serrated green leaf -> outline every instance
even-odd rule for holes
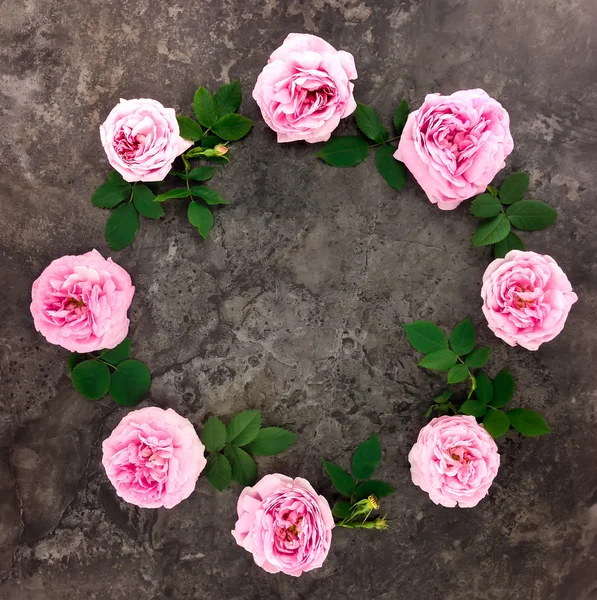
[[[107,221],[105,231],[105,237],[108,244],[112,250],[119,250],[127,246],[133,242],[136,236],[139,226],[139,219],[137,211],[132,203],[128,202],[118,206],[112,213]]]
[[[392,494],[396,491],[391,485],[379,480],[368,480],[358,485],[355,492],[355,500],[358,501],[368,498],[370,495],[374,495],[378,498],[382,498]]]
[[[471,204],[471,212],[474,216],[484,218],[492,217],[502,212],[502,207],[500,201],[492,195],[487,193],[485,193],[476,197]]]
[[[520,408],[515,408],[507,412],[511,424],[517,431],[526,436],[531,436],[533,437],[543,435],[551,432],[551,430],[541,415],[533,411]]]
[[[221,491],[225,489],[230,483],[232,479],[232,468],[228,459],[223,455],[219,453],[213,453],[208,456],[206,468],[206,475],[209,482],[216,490]]]
[[[188,221],[197,228],[200,234],[204,239],[208,238],[209,234],[212,229],[214,224],[213,215],[207,206],[195,201],[191,201],[188,208]]]
[[[218,192],[205,186],[196,186],[191,188],[191,192],[193,196],[201,198],[209,205],[224,205],[229,204]]]
[[[373,474],[381,458],[381,447],[377,435],[373,434],[369,439],[359,445],[352,458],[352,475],[358,480],[362,480],[370,478]]]
[[[151,219],[157,219],[161,217],[165,214],[160,204],[155,202],[156,195],[144,184],[136,184],[133,188],[133,202],[135,207],[140,214]]]
[[[335,464],[324,460],[323,464],[336,490],[342,494],[349,497],[354,493],[356,485],[354,478],[340,467]]]
[[[215,101],[209,91],[202,86],[197,89],[194,98],[194,109],[195,115],[200,124],[208,128],[213,127],[218,119],[218,110]]]
[[[110,370],[106,365],[96,360],[92,359],[83,361],[76,365],[73,370],[71,375],[74,388],[85,397],[90,400],[96,400],[101,398],[107,394],[110,384]]]
[[[119,179],[111,175],[109,180],[97,188],[91,199],[93,205],[100,208],[113,208],[125,200],[129,198],[131,191],[131,185],[120,177]]]
[[[257,437],[261,424],[261,414],[259,410],[245,410],[235,416],[230,422],[227,427],[227,434],[226,441],[236,446],[243,446],[251,442]]]
[[[457,355],[452,350],[445,348],[446,349],[437,350],[425,356],[418,364],[418,366],[433,370],[444,371],[449,369],[457,363]]]
[[[515,389],[515,382],[510,372],[507,368],[505,368],[497,374],[493,381],[493,397],[490,403],[493,407],[500,408],[505,407],[512,399]]]
[[[530,231],[542,230],[553,224],[557,219],[558,213],[551,207],[543,202],[536,200],[522,200],[508,207],[506,214],[512,226],[519,230]]]
[[[188,179],[196,181],[205,181],[211,179],[217,169],[216,167],[210,167],[202,166],[192,169],[188,174]]]
[[[462,382],[468,378],[469,372],[467,366],[462,364],[458,364],[449,369],[447,380],[449,384],[453,384]]]
[[[334,505],[332,509],[332,513],[336,518],[340,519],[344,519],[350,516],[352,506],[350,502],[346,501],[339,501]]]
[[[378,171],[387,183],[393,188],[399,191],[401,190],[406,180],[406,168],[404,164],[393,157],[395,149],[391,146],[385,144],[378,147],[376,151],[376,166]]]
[[[505,434],[508,430],[510,426],[510,420],[506,413],[500,410],[489,410],[486,414],[483,420],[483,426],[486,430],[493,438],[497,438]]]
[[[212,416],[206,421],[201,430],[200,434],[200,438],[207,451],[214,452],[221,450],[224,446],[226,442],[226,427],[220,419]]]
[[[450,340],[450,345],[452,349],[456,354],[461,355],[467,354],[473,350],[475,343],[476,335],[474,326],[469,317],[456,326],[451,333]]]
[[[436,325],[427,321],[417,321],[403,325],[409,341],[414,348],[420,352],[427,354],[444,348],[448,348],[448,341],[446,336],[442,330]]]
[[[493,385],[489,377],[485,373],[481,372],[476,375],[476,382],[477,386],[475,390],[475,395],[479,401],[486,404],[492,401],[493,395]]]
[[[388,131],[384,126],[374,108],[357,102],[357,107],[355,112],[355,116],[357,127],[370,139],[378,143],[384,143],[388,138]]]
[[[477,228],[473,236],[473,245],[476,247],[487,245],[494,244],[506,237],[510,231],[511,226],[509,221],[505,214],[501,213],[496,216],[488,220],[481,223]]]
[[[515,249],[523,251],[525,250],[525,246],[522,240],[514,233],[510,232],[504,239],[498,242],[494,246],[494,258],[501,258],[505,257],[507,253],[511,250]]]
[[[500,187],[499,192],[500,199],[503,204],[512,204],[522,199],[529,185],[529,178],[527,174],[523,172],[516,172],[506,178]]]
[[[369,150],[369,145],[361,136],[341,136],[330,139],[317,154],[316,156],[328,164],[332,166],[345,168],[354,166],[360,163],[367,157]]]
[[[232,113],[222,116],[213,127],[213,130],[216,135],[226,141],[235,141],[242,138],[248,134],[254,123],[248,118],[236,113]]]
[[[68,360],[68,366],[69,370],[71,373],[78,364],[85,360],[85,355],[74,352],[73,352],[69,355]]]
[[[173,198],[184,198],[189,196],[189,191],[185,188],[175,188],[156,196],[154,202],[160,203]]]
[[[194,142],[199,140],[202,136],[203,132],[200,125],[194,120],[190,118],[185,116],[180,115],[176,117],[179,127],[180,135],[183,139]]]
[[[484,415],[488,410],[486,405],[476,400],[466,400],[462,405],[459,410],[460,414],[470,415],[476,417],[480,417]]]
[[[227,446],[224,450],[224,454],[231,464],[232,474],[232,479],[236,482],[244,486],[249,486],[254,484],[257,478],[257,465],[251,456],[241,448],[234,446]]]
[[[239,79],[232,82],[221,86],[215,93],[214,98],[218,111],[218,118],[228,114],[236,112],[240,106],[242,101],[242,91]]]
[[[483,348],[478,348],[474,350],[466,356],[465,361],[466,365],[470,368],[479,368],[483,367],[486,363],[489,357],[491,350],[488,346]]]
[[[393,123],[397,134],[401,135],[409,115],[409,107],[407,102],[404,98],[398,106],[395,111],[393,117]]]
[[[121,362],[125,360],[130,357],[131,343],[131,338],[126,337],[123,341],[114,348],[103,351],[100,356],[101,356],[102,360],[116,366]]]
[[[285,451],[298,439],[296,434],[285,429],[277,427],[267,427],[259,430],[256,438],[244,447],[249,453],[260,456],[270,456],[279,454]]]
[[[118,364],[116,371],[112,374],[109,389],[110,396],[119,404],[126,406],[135,406],[147,396],[151,386],[151,376],[149,370],[145,364],[139,361],[129,359]]]

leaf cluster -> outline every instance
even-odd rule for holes
[[[127,337],[115,348],[87,354],[71,353],[68,360],[68,364],[73,384],[76,390],[89,400],[97,400],[109,393],[115,402],[124,406],[135,406],[147,396],[151,385],[151,378],[149,370],[145,364],[139,361],[130,359],[131,339]]]
[[[400,137],[406,122],[409,112],[408,103],[403,99],[396,109],[393,118],[393,124],[397,135],[390,140],[388,130],[383,124],[377,112],[373,107],[358,103],[354,114],[357,126],[362,135],[337,136],[328,141],[316,156],[331,166],[342,167],[352,167],[366,159],[371,149],[375,148],[375,158],[377,170],[387,183],[393,188],[400,191],[405,183],[407,170],[404,164],[394,158],[395,147],[389,143]]]
[[[219,491],[225,489],[232,480],[244,486],[249,486],[256,482],[257,474],[257,467],[253,456],[272,456],[286,451],[296,440],[297,434],[280,427],[261,427],[261,412],[257,410],[245,410],[235,416],[227,426],[217,417],[211,417],[207,420],[200,433],[200,438],[208,453],[206,476],[211,485]]]

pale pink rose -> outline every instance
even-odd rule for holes
[[[109,258],[105,260],[96,249],[85,254],[74,256],[64,256],[53,261],[32,285],[32,300],[30,308],[36,330],[42,334],[48,342],[61,346],[73,352],[84,353],[113,348],[125,339],[129,328],[127,313],[135,291],[128,273]]]
[[[457,91],[449,96],[429,94],[420,108],[410,113],[394,156],[405,164],[431,201],[443,210],[452,210],[465,200],[484,191],[493,178],[505,165],[504,159],[513,151],[513,140],[510,133],[509,115],[501,105],[481,89]]]
[[[578,299],[565,273],[550,256],[528,251],[511,250],[503,259],[496,259],[488,266],[484,274],[481,295],[483,299],[483,310],[489,326],[496,336],[512,346],[519,345],[529,350],[537,350],[542,343],[552,340],[562,331],[571,307]]]
[[[431,500],[436,504],[448,507],[459,506],[463,508],[474,507],[486,496],[500,465],[500,457],[495,441],[472,416],[457,415],[436,417],[420,430],[417,441],[409,453],[412,482],[430,495]]]
[[[174,109],[165,107],[160,103],[151,99],[122,100],[114,107],[100,128],[101,141],[110,164],[128,182],[142,181],[147,182],[163,180],[169,172],[176,157],[192,146],[194,142],[185,140],[181,136]]]
[[[205,447],[201,442],[191,422],[171,409],[164,410],[157,407],[147,407],[127,414],[102,444],[103,454],[102,462],[109,479],[122,499],[141,508],[173,507],[191,495],[195,488],[196,482],[207,462],[204,456]]]
[[[326,141],[342,119],[355,111],[356,105],[353,95],[354,84],[349,81],[357,78],[354,57],[348,52],[338,51],[323,39],[313,35],[290,33],[280,48],[274,51],[257,80],[252,96],[259,106],[265,121],[277,134],[277,142],[289,142],[301,140],[311,143]]]
[[[307,480],[300,478],[293,479],[280,474],[268,474],[252,487],[247,487],[242,491],[237,504],[238,519],[232,533],[238,544],[253,554],[255,563],[269,573],[283,572],[288,575],[299,576],[304,572],[321,567],[329,551],[334,524],[334,520],[327,500],[316,492]]]

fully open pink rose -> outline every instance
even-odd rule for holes
[[[259,106],[265,121],[277,134],[277,142],[289,142],[301,140],[311,143],[326,141],[339,123],[340,119],[349,115],[357,108],[353,95],[354,84],[349,81],[357,78],[354,57],[345,51],[338,51],[321,38],[312,35],[291,33],[287,37],[281,47],[274,51],[257,80],[252,96]]]
[[[443,210],[452,210],[465,200],[484,191],[493,178],[505,165],[504,159],[513,151],[513,142],[509,128],[509,115],[501,105],[481,89],[457,91],[448,97],[435,94],[427,95],[422,107],[410,113],[394,157],[404,163],[427,195],[430,201]]]
[[[551,340],[559,334],[563,328],[571,307],[578,300],[565,273],[550,256],[516,250],[512,250],[502,259],[496,259],[488,266],[484,274],[481,295],[483,299],[483,310],[490,329],[501,339],[511,346],[519,345],[529,350],[537,350],[541,344]]]
[[[190,421],[171,409],[164,410],[156,407],[148,407],[128,413],[102,445],[103,451],[102,462],[109,479],[116,489],[117,494],[125,501],[143,508],[171,508],[190,496],[194,489],[199,475],[207,464],[204,455],[205,448]]]
[[[318,495],[309,482],[301,478],[293,479],[280,474],[265,475],[254,487],[246,487],[240,495],[237,507],[238,519],[232,533],[238,544],[252,553],[256,564],[271,573],[281,572],[294,576],[299,576],[304,572],[321,567],[329,551],[334,521],[328,502],[323,497]]]
[[[125,339],[130,324],[127,315],[135,290],[128,273],[110,259],[105,260],[96,249],[85,254],[76,256],[65,256],[53,261],[32,285],[32,301],[30,307],[36,329],[50,342],[74,352],[84,353],[113,348]]]
[[[114,169],[119,172],[126,181],[131,182],[143,181],[147,182],[163,180],[168,173],[175,158],[193,145],[193,142],[185,140],[179,135],[179,128],[174,109],[166,108],[160,103],[151,99],[142,99],[122,100],[112,110],[106,120],[100,127],[101,140],[109,162]]]
[[[465,508],[474,507],[486,496],[500,465],[500,458],[497,447],[492,437],[476,421],[473,416],[443,416],[434,419],[420,431],[417,441],[409,453],[412,482],[428,493],[432,502],[448,507],[458,506]]]

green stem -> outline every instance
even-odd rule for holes
[[[459,355],[458,357],[458,361],[459,361],[464,365],[467,367],[468,377],[470,378],[471,382],[471,387],[469,393],[467,397],[467,400],[469,400],[476,389],[477,386],[476,379],[472,373],[471,372],[469,368]]]
[[[118,370],[117,367],[100,358],[101,357],[95,357],[95,360],[102,363],[115,370],[116,371]]]
[[[137,182],[135,182],[131,187],[131,192],[130,197],[128,202],[131,203],[133,200],[133,191]]]
[[[399,135],[395,137],[388,140],[384,142],[370,145],[370,148],[372,148],[384,145],[400,139],[401,136]]]

